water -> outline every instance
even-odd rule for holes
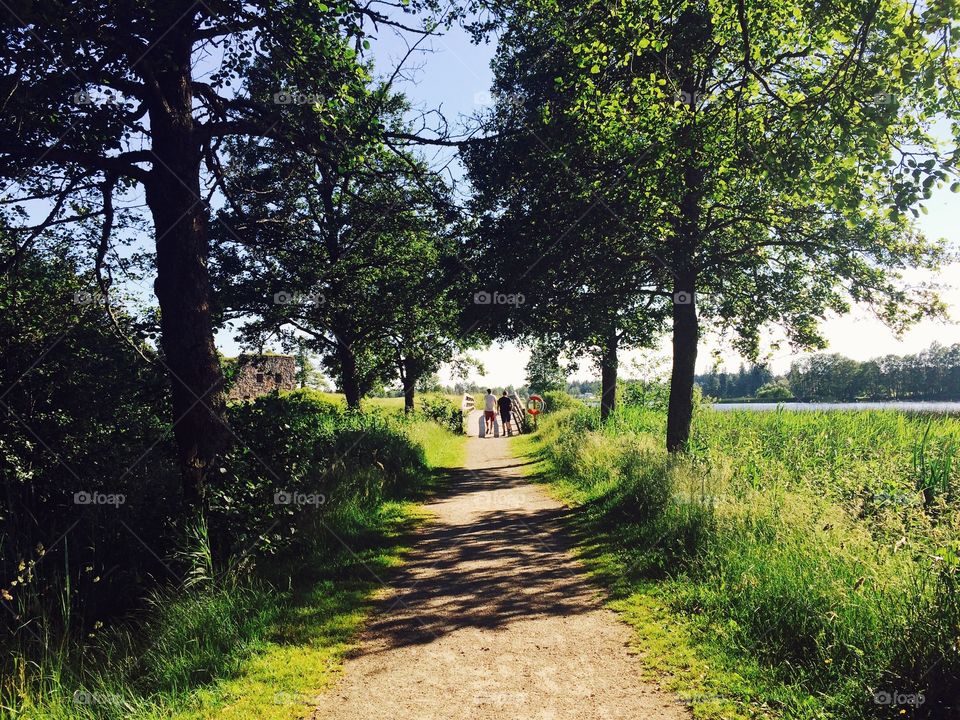
[[[816,402],[802,403],[794,402],[772,403],[719,403],[713,404],[713,408],[722,411],[738,410],[759,411],[766,411],[775,410],[779,407],[791,411],[825,411],[829,410],[850,411],[875,410],[896,410],[910,412],[943,413],[960,414],[960,402],[954,401],[880,401],[878,402]]]

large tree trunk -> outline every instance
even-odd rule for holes
[[[699,329],[695,297],[699,268],[698,251],[702,241],[701,202],[703,196],[704,174],[700,161],[700,139],[697,127],[698,98],[703,89],[704,68],[694,71],[696,54],[701,51],[710,36],[711,18],[699,9],[691,7],[684,12],[679,26],[681,30],[677,45],[678,63],[683,70],[680,82],[681,93],[690,107],[690,120],[679,129],[678,146],[688,151],[683,167],[684,194],[680,202],[673,248],[673,357],[668,412],[666,445],[670,452],[685,451],[688,447],[693,411],[693,392],[699,336]]]
[[[337,347],[337,356],[340,364],[341,384],[348,408],[360,409],[361,391],[358,375],[356,357],[350,343],[338,336]]]
[[[171,382],[174,428],[186,502],[193,504],[203,501],[204,481],[218,454],[228,446],[230,434],[225,420],[225,400],[222,375],[213,339],[208,268],[207,208],[200,195],[200,147],[194,136],[189,44],[169,47],[161,64],[150,58],[156,70],[155,94],[150,99],[150,126],[156,160],[146,191],[146,200],[152,214],[156,232],[157,278],[154,286],[161,310],[161,346]]]
[[[693,409],[693,393],[699,334],[698,321],[695,300],[695,283],[692,277],[683,279],[678,278],[674,286],[673,323],[673,355],[667,423],[667,448],[670,452],[685,451],[689,440]]]
[[[606,421],[616,410],[616,389],[618,369],[618,340],[615,330],[609,334],[606,345],[603,349],[601,360],[601,397],[600,401],[601,421]]]
[[[415,391],[416,383],[419,379],[416,374],[413,362],[407,359],[402,362],[403,370],[401,377],[403,387],[404,403],[404,411],[408,414],[414,412],[415,408]]]
[[[696,305],[697,265],[696,253],[700,239],[700,201],[702,192],[703,172],[696,165],[696,138],[688,127],[684,139],[691,146],[691,162],[684,168],[685,193],[680,205],[680,216],[675,240],[673,263],[674,272],[673,299],[673,355],[668,412],[666,445],[669,452],[686,451],[688,443],[693,411],[693,392],[699,336],[699,329]]]

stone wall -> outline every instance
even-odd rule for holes
[[[291,390],[296,388],[296,363],[294,357],[281,355],[243,355],[235,359],[238,366],[235,379],[228,393],[229,400],[248,400],[276,390]]]

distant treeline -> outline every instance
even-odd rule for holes
[[[936,343],[919,353],[906,355],[889,355],[865,361],[857,361],[838,354],[818,354],[793,362],[787,375],[777,377],[763,365],[742,366],[737,372],[715,372],[698,375],[696,380],[705,395],[721,399],[754,397],[780,399],[847,401],[861,399],[886,400],[960,400],[960,344],[945,346]]]
[[[696,376],[696,381],[705,396],[723,399],[754,397],[761,388],[774,382],[775,378],[770,369],[762,365],[752,365],[748,367],[742,365],[737,372],[712,372]]]

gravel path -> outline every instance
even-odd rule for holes
[[[559,526],[563,508],[539,488],[520,477],[520,462],[511,455],[506,438],[468,438],[467,469],[457,471],[446,494],[429,503],[437,518],[424,529],[390,588],[377,602],[368,625],[337,684],[321,696],[313,720],[545,720],[689,718],[690,714],[677,699],[640,679],[636,660],[630,650],[631,632],[612,612],[602,607],[598,591],[570,552],[570,542]],[[476,417],[468,425],[476,432]]]

